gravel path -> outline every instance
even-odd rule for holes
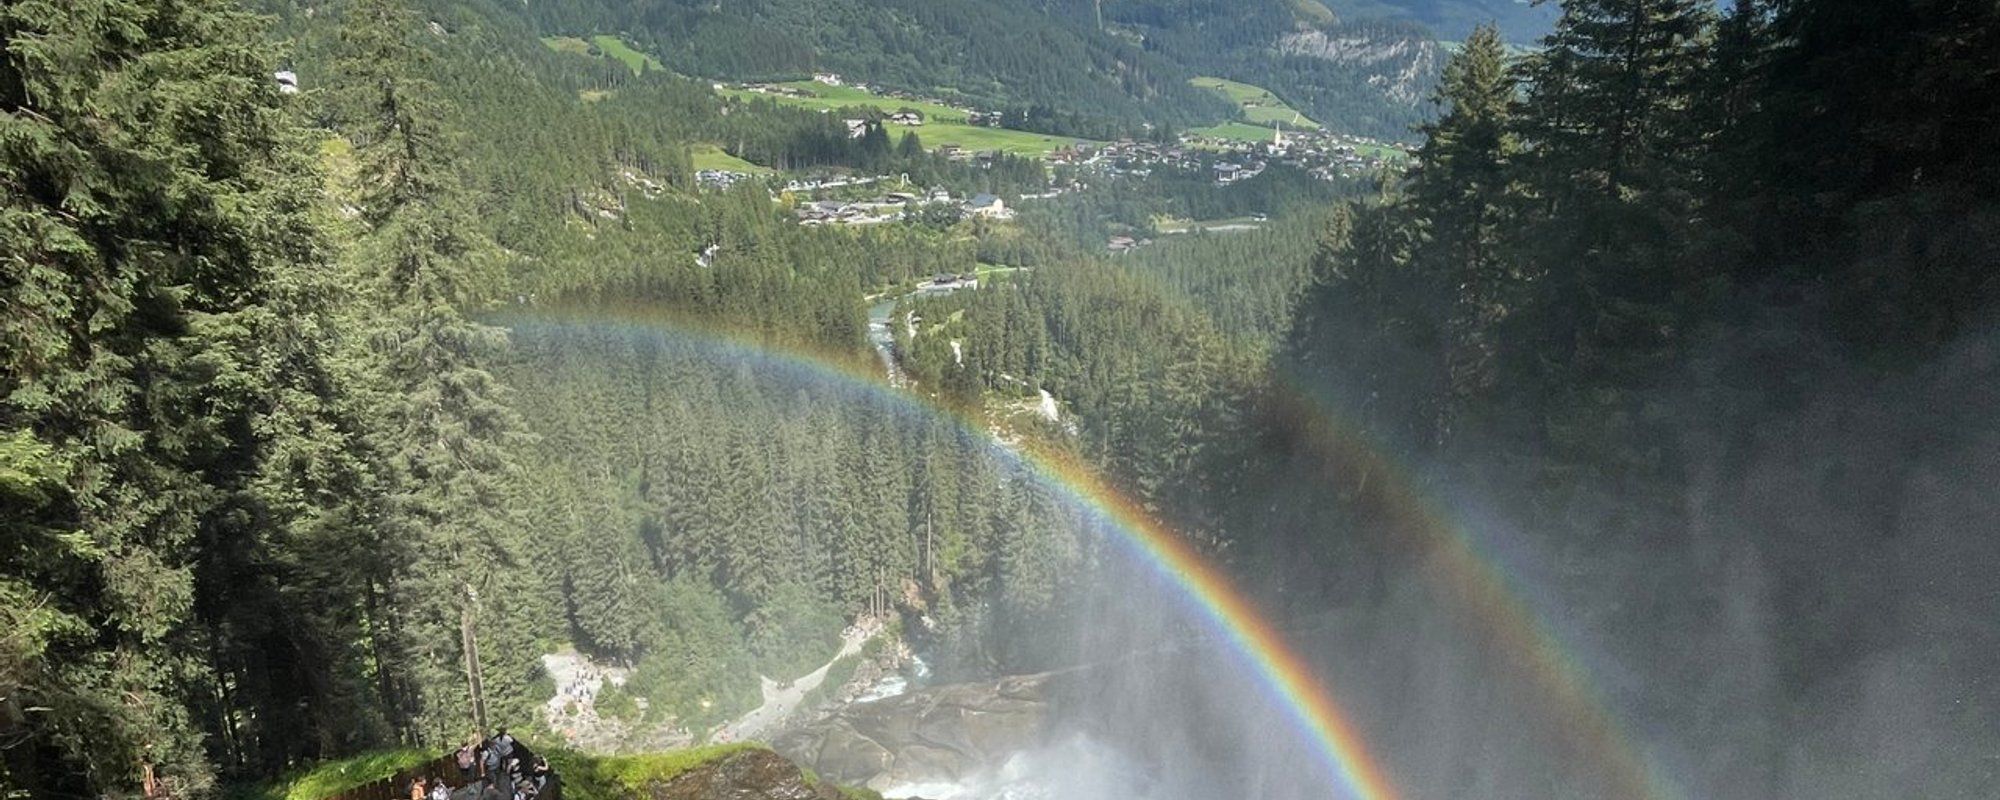
[[[735,720],[722,726],[711,734],[710,742],[724,742],[756,739],[796,710],[804,695],[816,688],[824,681],[829,670],[837,660],[859,653],[866,641],[873,635],[871,631],[851,627],[843,636],[842,648],[826,664],[784,686],[766,676],[760,676],[763,700],[760,706]]]

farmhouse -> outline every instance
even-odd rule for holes
[[[1003,200],[997,196],[987,193],[982,193],[975,196],[964,205],[964,210],[967,215],[992,219],[1004,220],[1013,218],[1014,212],[1006,208]]]

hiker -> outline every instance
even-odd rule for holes
[[[482,776],[491,781],[500,774],[502,762],[501,755],[491,740],[481,744],[482,756],[481,760],[483,769]]]
[[[456,763],[464,782],[470,782],[474,775],[474,771],[477,761],[474,742],[470,741],[458,750],[456,754]]]
[[[560,779],[556,772],[552,769],[545,758],[538,759],[532,772],[532,779],[535,784],[538,800],[561,800]]]
[[[503,760],[513,755],[516,741],[508,732],[505,727],[499,727],[491,742],[498,750],[500,755]]]
[[[428,800],[449,800],[451,795],[451,791],[443,777],[433,781]]]
[[[551,774],[550,768],[546,758],[536,758],[528,777],[539,795],[546,786]]]
[[[409,796],[411,800],[427,800],[428,796],[427,783],[426,778],[420,776],[413,779],[410,785]]]

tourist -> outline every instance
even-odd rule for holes
[[[502,763],[514,755],[516,740],[510,735],[505,727],[500,727],[491,741],[493,747],[497,750]]]
[[[494,779],[501,773],[502,759],[497,747],[490,740],[481,744],[482,756],[481,760],[483,769],[482,776],[490,780]]]
[[[536,763],[533,775],[538,800],[561,800],[560,776],[552,769],[545,758],[539,758]]]
[[[413,779],[410,785],[409,794],[410,800],[428,800],[428,794],[426,778],[420,776]]]
[[[545,789],[549,778],[552,773],[546,758],[537,758],[529,775],[529,780],[534,786],[538,795]]]

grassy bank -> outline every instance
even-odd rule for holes
[[[696,768],[745,752],[769,749],[755,742],[739,742],[667,752],[620,756],[593,756],[560,749],[541,751],[561,778],[565,800],[630,800],[644,796],[645,787],[650,783],[669,780]],[[400,771],[435,759],[441,754],[416,748],[375,752],[323,764],[286,779],[229,793],[230,800],[321,800],[391,776]],[[873,800],[880,797],[871,792],[842,788],[843,794],[855,800]],[[810,783],[819,780],[809,771],[804,771]]]
[[[419,749],[400,749],[374,752],[322,764],[297,774],[235,795],[238,800],[318,800],[386,778],[439,757],[440,753]]]

